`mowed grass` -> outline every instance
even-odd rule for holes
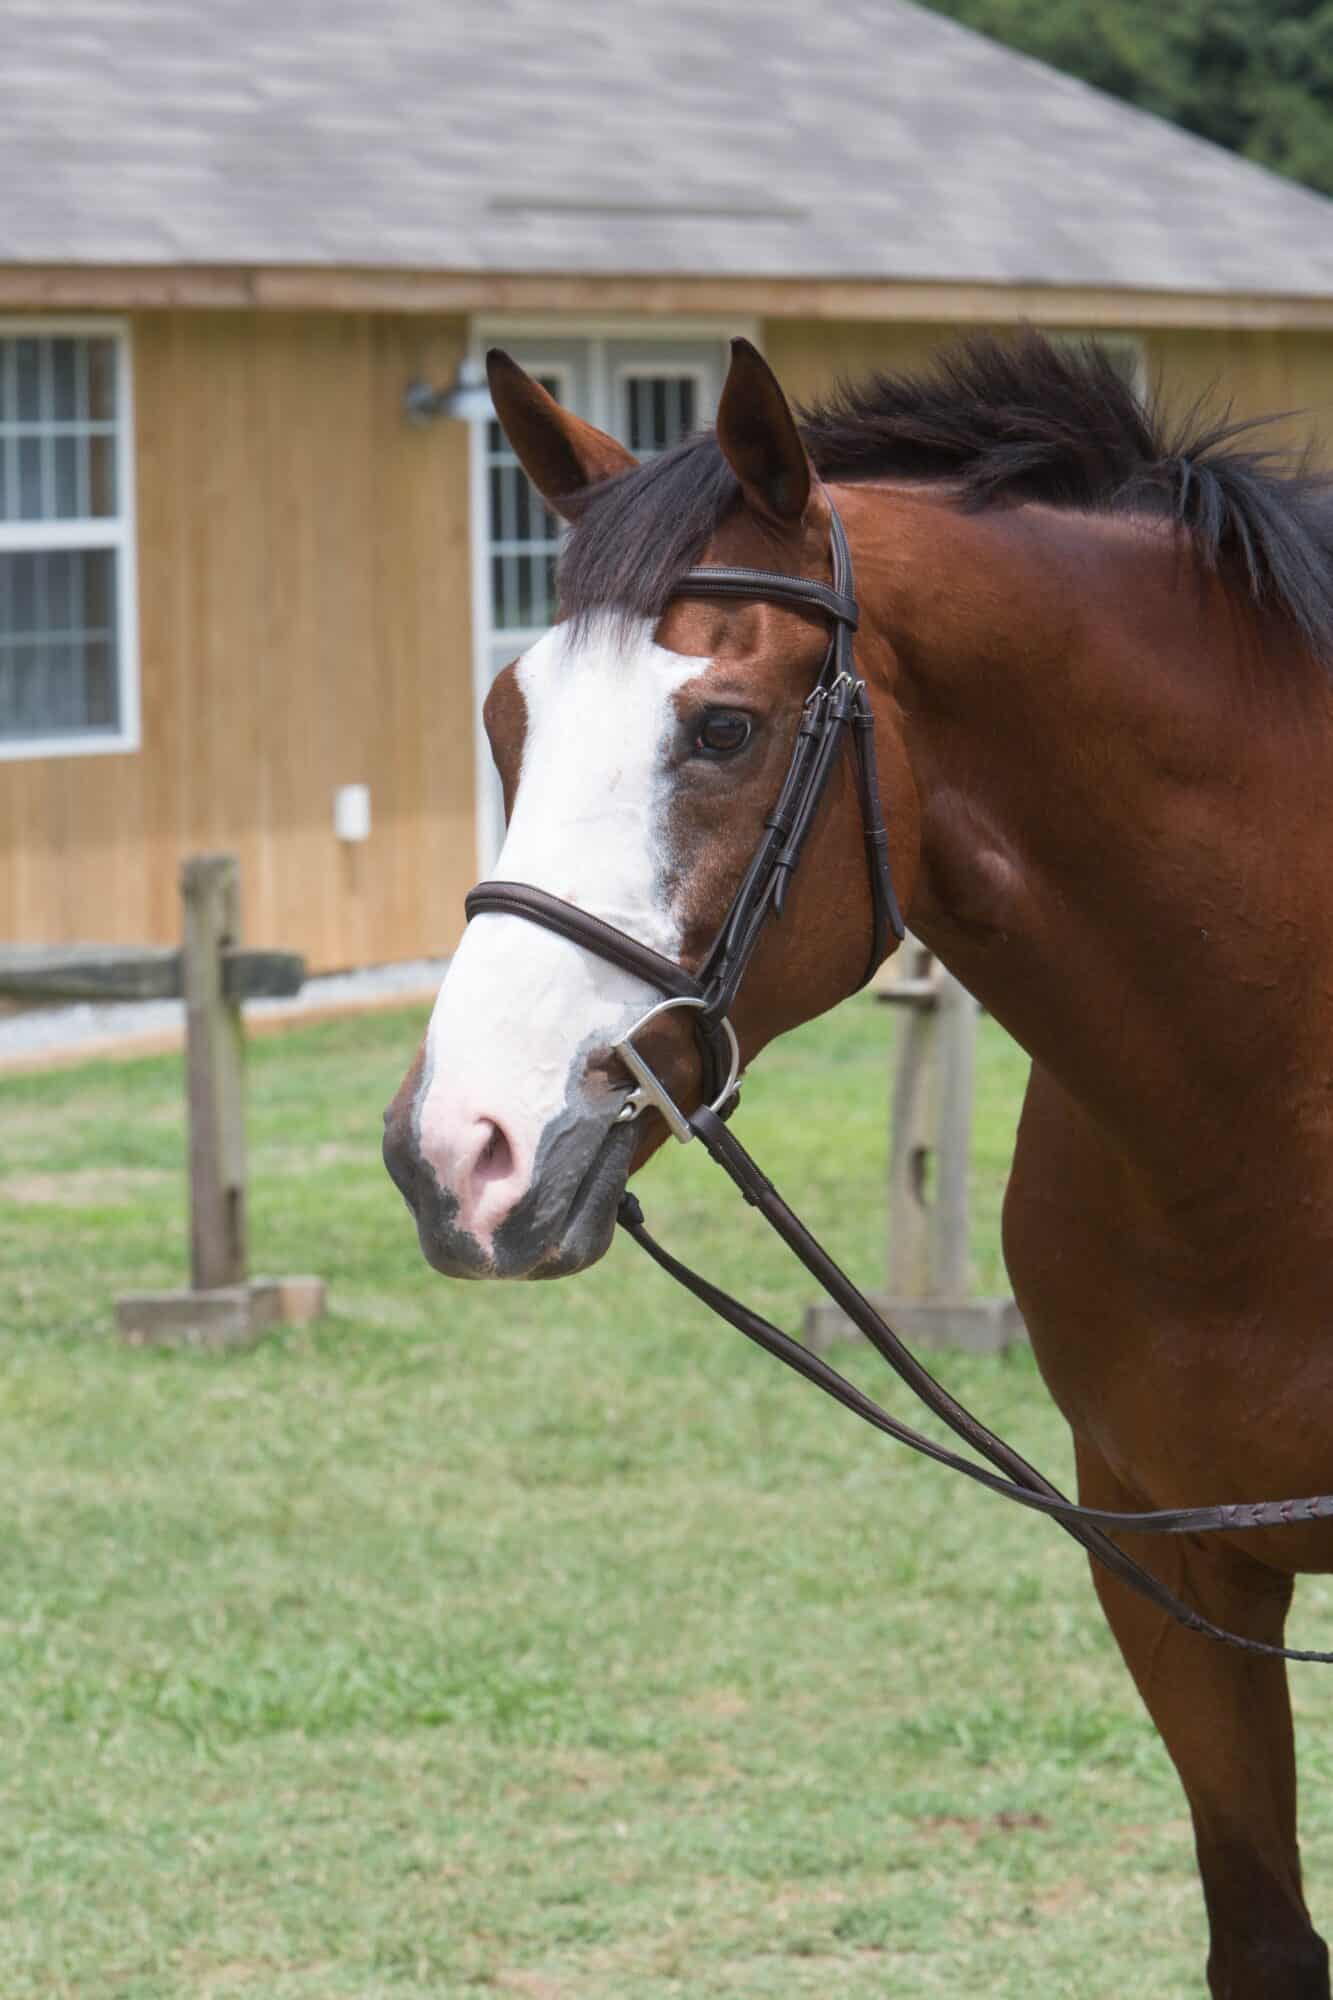
[[[1159,2000],[1202,1993],[1203,1937],[1184,1802],[1099,1620],[1081,1557],[1057,1531],[900,1454],[714,1322],[622,1241],[594,1274],[558,1285],[467,1288],[431,1275],[378,1157],[379,1114],[414,1048],[421,1019],[402,1012],[256,1042],[251,1061],[252,1230],[258,1270],[322,1272],[332,1287],[328,1321],[232,1357],[126,1351],[108,1335],[117,1290],[180,1282],[184,1265],[181,1065],[162,1058],[0,1081],[0,1298],[7,1520],[0,1542],[0,1990],[7,2000],[334,2000],[513,1994],[544,2000],[923,1995]],[[862,999],[769,1052],[750,1081],[739,1130],[836,1251],[873,1280],[881,1270],[888,1011]],[[796,1325],[810,1289],[698,1150],[671,1149],[639,1183],[652,1226],[731,1287]],[[1063,1432],[1025,1355],[943,1362],[949,1384],[1057,1476],[1069,1468]],[[1024,1066],[989,1023],[980,1058],[976,1258],[980,1286],[998,1288],[998,1207]],[[1305,1729],[1307,1866],[1317,1908],[1333,1857],[1326,1742]],[[848,1347],[844,1365],[903,1409],[875,1358]],[[1306,1587],[1302,1626],[1328,1628],[1329,1598]],[[1323,1686],[1309,1669],[1297,1685],[1311,1721],[1324,1713]]]

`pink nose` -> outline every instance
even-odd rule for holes
[[[464,1231],[487,1243],[527,1190],[528,1177],[504,1128],[490,1117],[477,1116],[438,1136],[430,1135],[423,1120],[421,1150],[442,1189],[459,1201],[458,1220]]]

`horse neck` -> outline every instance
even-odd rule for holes
[[[921,873],[910,911],[912,926],[1028,1050],[1112,1135],[1173,1173],[1175,1135],[1189,1129],[1188,1160],[1197,1166],[1199,1136],[1255,1114],[1291,1125],[1292,1091],[1308,1096],[1317,1077],[1319,1132],[1326,1125],[1333,1025],[1333,954],[1326,943],[1333,885],[1321,837],[1333,775],[1330,695],[1323,672],[1291,643],[1269,639],[1216,579],[1203,578],[1169,528],[1032,507],[963,516],[933,499],[849,493],[864,614],[892,647],[891,674],[921,808]]]

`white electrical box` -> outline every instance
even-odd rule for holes
[[[337,838],[343,842],[358,843],[369,839],[371,830],[370,786],[360,783],[340,786],[335,793],[334,808],[334,827]]]

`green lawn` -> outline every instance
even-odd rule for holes
[[[122,1350],[107,1334],[116,1291],[181,1281],[184,1225],[180,1063],[164,1058],[0,1081],[0,1309],[9,1531],[1,1539],[0,1993],[98,2000],[392,2000],[489,1992],[559,2000],[921,1995],[1157,2000],[1201,1993],[1202,1931],[1183,1801],[1100,1624],[1080,1556],[1055,1530],[898,1453],[694,1307],[625,1242],[588,1278],[518,1289],[449,1285],[425,1269],[406,1213],[378,1163],[379,1115],[421,1026],[403,1012],[257,1042],[251,1065],[255,1267],[323,1272],[332,1286],[331,1318],[231,1358]],[[888,1011],[861,1000],[766,1055],[737,1128],[837,1251],[872,1279],[880,1271]],[[673,1149],[639,1184],[654,1229],[791,1325],[809,1288],[697,1149]],[[1039,1462],[1067,1474],[1062,1431],[1025,1356],[948,1361],[946,1379]],[[988,1023],[980,1061],[976,1258],[982,1287],[997,1287],[996,1216],[1023,1065]],[[1316,1904],[1333,1857],[1325,1745],[1306,1741],[1308,1868]],[[1304,1591],[1302,1629],[1328,1628],[1329,1594]],[[889,1393],[874,1357],[847,1348],[851,1371]],[[1324,1685],[1305,1670],[1302,1706],[1317,1715]]]

